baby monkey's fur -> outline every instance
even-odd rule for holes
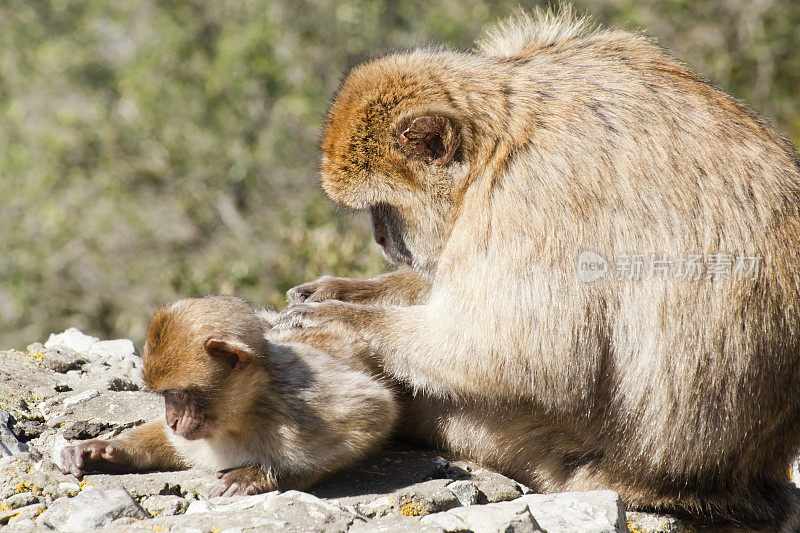
[[[266,491],[307,488],[326,474],[358,460],[379,445],[391,431],[399,411],[391,390],[371,376],[359,353],[369,348],[344,326],[337,331],[313,329],[278,331],[272,329],[274,315],[267,311],[256,312],[247,302],[229,295],[182,299],[158,310],[149,328],[144,353],[144,378],[149,389],[165,396],[165,417],[132,429],[111,440],[92,440],[66,448],[62,454],[63,469],[76,475],[94,471],[131,472],[198,467],[219,472],[219,480],[210,495],[252,494]],[[327,355],[335,351],[337,359]]]

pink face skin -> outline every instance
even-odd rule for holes
[[[176,434],[188,440],[193,440],[201,438],[209,432],[209,421],[204,400],[198,392],[190,390],[167,390],[162,393],[165,401],[165,416],[167,424]]]

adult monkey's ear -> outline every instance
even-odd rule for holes
[[[443,116],[421,116],[412,120],[398,136],[399,140],[414,156],[430,161],[442,167],[452,162],[455,153],[460,143],[460,137],[458,129],[451,118]]]

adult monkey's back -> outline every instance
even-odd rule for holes
[[[471,408],[442,419],[437,428],[446,446],[487,459],[542,491],[612,488],[632,507],[684,511],[698,518],[764,527],[786,524],[799,505],[786,474],[800,443],[800,174],[796,150],[752,110],[717,89],[640,35],[621,31],[593,31],[564,13],[554,16],[518,17],[487,37],[473,54],[424,49],[385,57],[358,66],[347,76],[330,109],[323,141],[322,186],[335,202],[372,213],[376,239],[390,258],[414,267],[368,281],[324,278],[289,292],[295,306],[286,312],[314,323],[340,319],[358,327],[372,344],[387,374],[429,395],[467,406],[489,401],[505,405],[506,418]],[[591,283],[587,271],[575,271],[580,253],[602,268],[602,257],[617,267]],[[639,277],[636,254],[655,253],[659,266]]]

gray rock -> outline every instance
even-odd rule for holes
[[[117,392],[107,391],[101,393],[94,388],[68,397],[64,396],[49,399],[38,406],[39,412],[44,416],[47,426],[51,428],[59,428],[66,424],[70,424],[80,420],[104,423],[118,432],[148,420],[159,418],[163,416],[163,400],[153,394],[140,391]]]
[[[46,349],[44,345],[39,342],[35,342],[30,344],[26,347],[26,351],[30,353],[41,353],[45,351]]]
[[[50,451],[49,455],[50,459],[57,467],[61,468],[65,467],[62,461],[62,452],[67,446],[72,445],[61,435],[59,434],[50,439]]]
[[[44,418],[47,423],[48,427],[52,427],[50,423],[59,413],[63,399],[63,397],[59,395],[60,396],[51,397],[40,403],[36,407],[39,414]]]
[[[106,383],[106,389],[112,391],[136,391],[141,389],[140,385],[136,383],[128,377],[120,376],[116,376],[109,379]]]
[[[50,371],[41,364],[42,353],[33,353],[12,351],[0,352],[0,401],[5,409],[9,411],[17,419],[25,418],[31,415],[31,405],[35,405],[45,399],[56,395],[54,387],[57,383],[57,379],[63,379],[62,375]]]
[[[480,493],[474,482],[470,480],[457,480],[448,484],[447,487],[457,498],[462,506],[473,505],[479,503]]]
[[[66,420],[64,415],[70,415],[82,409],[82,405],[100,396],[100,391],[96,389],[88,389],[74,394],[66,395],[60,395],[48,399],[37,406],[38,411],[44,419],[47,426],[52,428],[61,426]]]
[[[268,493],[263,504],[263,511],[271,518],[286,522],[302,530],[335,531],[347,530],[357,518],[356,514],[333,502],[326,501],[306,493],[295,491],[288,491],[283,493]]]
[[[59,334],[51,334],[48,339],[44,344],[44,348],[53,349],[60,347],[66,348],[78,353],[84,353],[88,352],[93,344],[99,341],[98,338],[86,335],[81,332],[76,328],[72,327]]]
[[[0,501],[3,501],[21,492],[28,492],[27,475],[33,468],[37,460],[36,456],[29,452],[0,458]]]
[[[40,497],[29,491],[26,492],[18,493],[6,499],[2,503],[3,505],[11,509],[15,509],[39,503]]]
[[[479,499],[479,503],[493,503],[513,500],[522,496],[522,491],[517,482],[503,475],[481,468],[473,470],[472,474],[474,482],[477,488],[483,496]]]
[[[444,533],[448,530],[437,524],[419,521],[420,519],[397,514],[392,514],[366,521],[357,521],[349,528],[348,533]]]
[[[181,515],[167,516],[141,521],[135,521],[124,524],[122,519],[96,531],[100,532],[117,533],[121,531],[132,532],[152,533],[156,531],[164,533],[204,533],[222,531],[228,533],[251,532],[300,533],[310,531],[327,531],[322,528],[301,529],[286,522],[266,516],[262,513],[256,512],[229,511],[225,512],[198,514],[189,516]]]
[[[460,518],[453,514],[448,512],[442,512],[424,516],[420,519],[420,523],[428,525],[433,525],[441,528],[448,533],[453,533],[466,532],[470,530],[466,523]]]
[[[23,419],[21,420],[16,420],[10,428],[12,431],[21,442],[27,442],[39,436],[46,429],[46,425],[41,421],[33,419]]]
[[[124,391],[133,390],[140,390],[144,385],[140,360],[135,360],[96,362],[89,362],[82,366],[80,371],[72,370],[66,373],[67,384],[74,389],[96,388],[102,390]]]
[[[210,490],[217,481],[216,477],[213,473],[195,469],[167,472],[152,472],[141,474],[124,474],[120,475],[108,474],[91,474],[84,476],[83,480],[90,486],[108,488],[123,486],[134,498],[139,499],[155,495],[162,496],[176,496],[190,500],[200,498],[206,498]]]
[[[463,461],[451,462],[440,456],[436,456],[432,462],[434,467],[430,473],[430,478],[459,480],[472,478],[472,472],[477,465],[468,461]]]
[[[625,506],[620,497],[615,492],[607,490],[584,492],[571,492],[551,494],[532,494],[526,495],[521,498],[528,502],[533,515],[542,527],[552,533],[557,531],[590,532],[627,532]]]
[[[110,525],[106,528],[116,531],[124,531],[130,528],[131,526],[140,522],[140,520],[130,517],[122,517],[112,521]]]
[[[179,496],[171,495],[155,495],[144,498],[140,505],[153,516],[165,516],[178,515],[184,513],[187,509],[190,502],[186,499]]]
[[[17,437],[8,426],[11,420],[9,413],[7,411],[0,409],[0,457],[5,457],[30,451],[29,446],[25,443],[19,441]]]
[[[475,533],[502,531],[516,531],[523,532],[544,530],[550,533],[614,533],[627,531],[625,516],[624,505],[618,495],[611,491],[594,491],[581,493],[533,494],[523,496],[513,501],[482,505],[475,505],[453,509],[447,512],[459,518]],[[433,520],[442,518],[434,516]]]
[[[398,500],[394,495],[384,495],[379,497],[372,496],[365,498],[349,498],[343,501],[352,501],[355,499],[360,500],[353,503],[356,509],[358,513],[366,517],[370,517],[382,516],[399,509],[397,508]]]
[[[69,371],[65,373],[66,383],[64,392],[67,389],[72,390],[76,389],[85,388],[83,379],[84,373],[82,369],[75,369]]]
[[[37,520],[37,522],[63,532],[76,532],[105,526],[122,517],[141,519],[148,518],[149,514],[138,505],[127,491],[122,488],[105,489],[87,488],[73,498],[63,497],[56,500],[50,506]]]
[[[420,483],[396,492],[395,497],[397,502],[395,509],[401,514],[409,516],[420,516],[451,509],[460,505],[458,498],[447,486],[448,480],[437,479]]]
[[[48,349],[43,353],[42,363],[49,369],[55,372],[64,374],[73,370],[79,370],[86,361],[86,359],[80,356],[73,351],[59,348],[60,349]]]
[[[463,469],[453,467],[436,453],[429,450],[413,449],[402,446],[387,449],[348,469],[328,478],[310,491],[321,498],[337,498],[348,504],[353,504],[374,499],[388,495],[417,483],[434,479],[456,480],[471,477]]]
[[[91,421],[79,420],[67,426],[64,430],[62,434],[65,439],[71,440],[76,439],[83,440],[96,438],[102,433],[110,427],[110,424],[100,421]]]
[[[62,404],[65,408],[71,406],[86,402],[92,399],[100,396],[100,391],[96,389],[89,389],[77,394],[73,395],[63,399]]]
[[[187,520],[183,523],[189,523],[193,525],[204,524],[203,529],[213,523],[223,522],[226,529],[239,525],[235,519],[232,524],[228,520],[233,517],[248,515],[252,520],[267,519],[258,529],[282,531],[318,531],[323,532],[346,531],[358,518],[356,514],[333,502],[328,502],[309,494],[296,491],[288,491],[283,493],[272,492],[264,494],[234,498],[215,498],[211,500],[202,500],[191,502],[185,514]],[[248,527],[256,527],[250,522],[246,522]]]
[[[354,506],[360,513],[367,517],[378,517],[393,513],[397,513],[408,516],[420,516],[450,509],[459,505],[458,499],[447,487],[448,480],[436,479],[410,485],[387,495],[378,495],[367,498],[347,498],[340,500],[341,504],[347,502]]]
[[[466,525],[466,529],[479,533],[513,532],[520,533],[539,532],[543,530],[531,512],[529,504],[518,499],[514,501],[464,507],[452,510],[444,514],[450,514],[458,518]],[[555,529],[548,533],[580,531],[585,530]],[[436,516],[430,520],[442,521],[444,517]]]
[[[18,532],[25,531],[33,531],[42,528],[37,528],[33,519],[37,517],[45,509],[45,505],[41,503],[37,503],[28,506],[2,511],[0,511],[0,525],[7,525],[9,531],[13,530]]]
[[[528,494],[530,494],[534,492],[531,488],[519,482],[516,482],[523,495]]]
[[[114,340],[104,340],[93,343],[88,350],[88,354],[93,360],[102,359],[125,360],[137,355],[137,351],[132,341],[128,339],[118,339]]]
[[[531,513],[529,508],[520,511],[513,516],[512,516],[507,525],[502,528],[502,531],[508,533],[531,533],[540,532],[545,533]]]
[[[378,517],[393,513],[399,513],[405,506],[405,512],[425,514],[450,508],[459,505],[458,498],[445,486],[452,481],[471,476],[462,468],[454,466],[434,452],[397,446],[389,449],[330,477],[311,491],[315,495],[329,499],[335,499],[338,503],[367,517]]]
[[[74,476],[66,476],[61,473],[60,469],[48,460],[40,460],[35,454],[24,453],[0,460],[0,501],[7,504],[8,500],[15,498],[17,494],[30,493],[39,501],[48,504],[53,500],[65,495],[76,494],[80,488]]]
[[[73,327],[62,333],[53,334],[43,346],[45,350],[43,361],[49,369],[66,374],[66,385],[72,388],[87,388],[81,385],[85,382],[95,382],[94,388],[117,390],[137,390],[143,386],[141,375],[142,362],[132,341],[127,339],[101,340],[84,334]],[[123,381],[113,381],[114,377],[119,378]]]
[[[695,530],[674,517],[670,516],[639,512],[627,512],[627,524],[628,528],[631,533],[688,533]]]
[[[51,493],[53,499],[57,499],[64,496],[69,497],[76,496],[81,490],[81,484],[77,481],[66,481],[58,483],[55,490]]]

